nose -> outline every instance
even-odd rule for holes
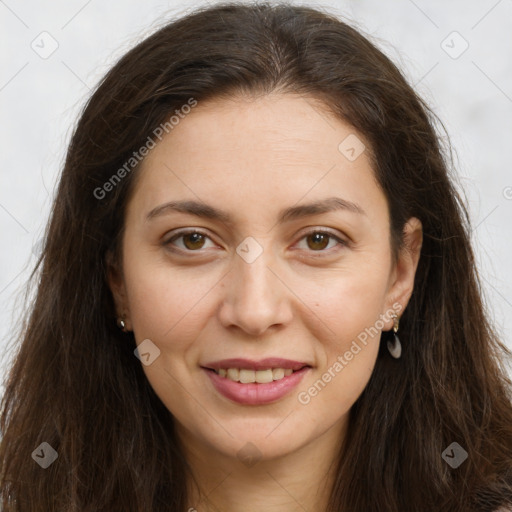
[[[270,251],[267,247],[257,259],[249,263],[236,253],[234,257],[231,270],[223,279],[224,294],[219,312],[219,318],[224,327],[231,329],[235,326],[251,336],[261,336],[272,327],[277,328],[289,323],[292,317],[291,300],[292,293],[276,269],[275,261],[271,256]]]

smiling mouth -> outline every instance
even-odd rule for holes
[[[206,369],[216,373],[218,375],[234,382],[244,383],[255,383],[264,384],[280,380],[288,376],[305,368],[309,368],[309,364],[304,366],[296,370],[289,368],[270,368],[262,370],[257,370],[238,368],[221,368],[217,369],[207,368]]]

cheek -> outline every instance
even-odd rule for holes
[[[206,270],[197,268],[193,269],[171,268],[168,262],[163,261],[158,263],[145,261],[141,258],[134,257],[126,259],[125,272],[131,319],[136,338],[141,340],[147,338],[156,340],[160,343],[169,344],[168,348],[174,351],[183,348],[180,340],[186,340],[195,337],[201,328],[200,319],[198,315],[202,303],[217,284],[218,276]]]
[[[334,415],[347,411],[357,399],[368,382],[376,362],[380,343],[380,335],[384,325],[381,315],[385,313],[384,308],[388,276],[383,265],[356,272],[346,272],[336,279],[332,275],[328,285],[308,288],[304,281],[302,297],[305,303],[313,306],[314,315],[310,315],[307,329],[312,332],[315,339],[321,341],[317,359],[319,364],[318,373],[314,380],[301,388],[303,404],[316,400],[319,408],[327,415]],[[336,410],[332,410],[332,404],[336,404]]]
[[[368,383],[375,366],[380,344],[380,333],[373,328],[375,315],[371,315],[367,317],[349,318],[341,315],[337,327],[338,336],[334,337],[324,338],[318,357],[319,366],[315,368],[314,375],[298,389],[297,396],[298,403],[304,406],[303,412],[310,417],[310,421],[316,424],[316,428],[321,431],[322,425],[318,423],[318,418],[322,418],[322,424],[334,422],[346,414],[357,400]]]
[[[334,348],[343,348],[344,344],[355,338],[367,328],[373,326],[383,313],[388,289],[388,272],[384,261],[382,265],[346,268],[332,271],[324,275],[321,281],[312,282],[306,276],[296,283],[301,299],[314,311],[311,327],[316,324],[318,328],[319,339],[330,339]],[[378,330],[382,329],[383,325],[379,321]]]

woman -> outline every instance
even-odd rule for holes
[[[70,144],[40,261],[37,294],[28,315],[20,349],[7,380],[1,415],[1,490],[3,511],[382,511],[494,511],[512,506],[512,424],[511,383],[504,370],[505,346],[497,338],[483,308],[464,206],[452,185],[431,113],[393,64],[362,35],[333,16],[311,8],[257,3],[252,5],[224,4],[199,10],[167,25],[127,53],[104,78],[84,109]]]

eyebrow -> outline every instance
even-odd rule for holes
[[[324,199],[301,205],[289,207],[280,211],[278,217],[278,223],[282,223],[306,217],[334,211],[343,210],[362,215],[366,215],[366,213],[358,204],[336,197],[330,197]],[[156,207],[149,212],[146,217],[146,221],[173,212],[178,212],[192,215],[203,218],[220,221],[229,225],[234,225],[233,219],[229,213],[207,204],[206,203],[193,200],[184,200],[182,201],[171,201]]]

